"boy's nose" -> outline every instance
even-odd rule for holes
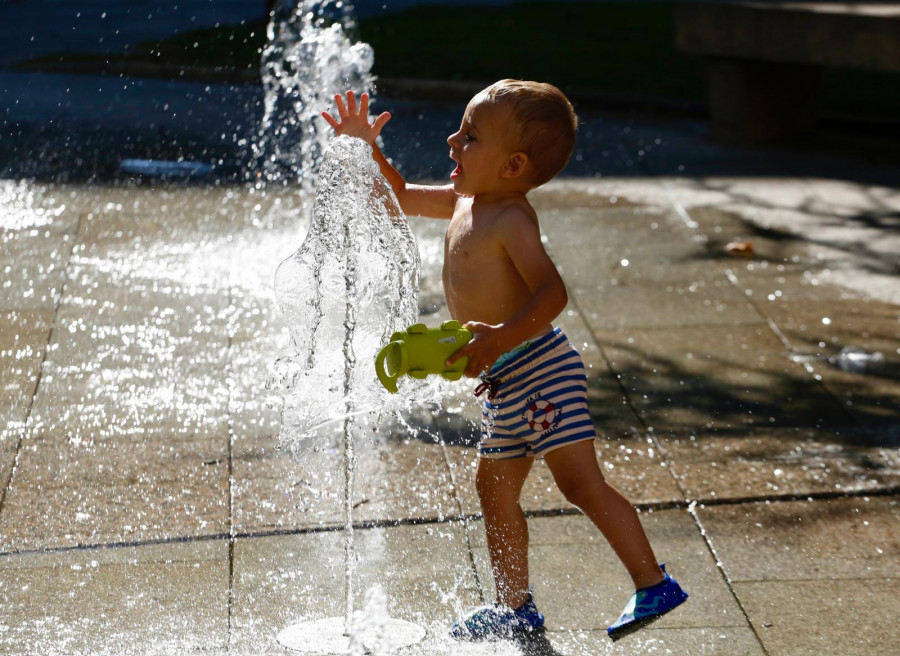
[[[448,145],[453,146],[454,146],[460,133],[458,131],[448,136],[447,141]]]

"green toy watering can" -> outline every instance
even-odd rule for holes
[[[423,379],[429,374],[438,374],[451,381],[458,380],[463,374],[468,363],[468,357],[461,358],[448,367],[445,360],[470,340],[473,332],[462,327],[458,321],[450,320],[441,324],[439,328],[429,328],[424,324],[420,323],[412,325],[405,331],[393,333],[388,344],[381,349],[376,356],[375,367],[378,379],[389,392],[397,393],[397,378],[403,375],[408,375],[414,378]]]

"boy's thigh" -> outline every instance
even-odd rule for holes
[[[565,482],[590,483],[598,483],[604,481],[604,477],[598,461],[595,446],[595,441],[587,439],[567,444],[543,454],[543,458],[558,485],[562,487]]]
[[[534,461],[534,457],[525,456],[509,458],[497,458],[479,457],[476,473],[476,486],[481,497],[488,495],[507,495],[517,500]]]

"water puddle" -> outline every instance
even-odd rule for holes
[[[814,354],[805,354],[795,353],[790,356],[791,360],[804,366],[813,374],[816,363],[824,363],[848,373],[859,374],[877,374],[885,368],[886,359],[882,352],[870,352],[863,348],[849,345],[843,347],[840,352],[834,355]]]

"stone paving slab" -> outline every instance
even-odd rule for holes
[[[558,197],[551,189],[543,200],[549,206],[540,212],[542,227],[547,235],[548,244],[568,282],[603,289],[626,281],[658,279],[662,276],[679,280],[697,277],[704,278],[715,272],[705,262],[698,262],[704,253],[703,244],[695,240],[694,236],[666,206],[617,203],[615,207],[603,208],[554,206],[549,204]],[[578,265],[586,256],[591,258],[593,266],[587,268]],[[584,247],[586,241],[591,244],[590,250]]]
[[[207,653],[227,649],[229,576],[228,544],[221,542],[210,542],[40,553],[0,558],[0,654],[43,654],[61,656],[78,653],[103,655]]]
[[[229,522],[227,446],[224,441],[151,443],[144,445],[103,443],[85,449],[62,441],[28,440],[22,447],[15,477],[5,496],[3,512],[0,518],[0,551],[21,551],[217,534],[227,533]]]
[[[777,336],[765,324],[720,326],[703,325],[597,333],[598,341],[645,423],[658,431],[710,430],[731,431],[763,427],[845,425],[851,420],[802,366],[793,361]]]
[[[897,580],[889,578],[875,581],[829,581],[825,580],[788,582],[772,581],[735,584],[735,589],[753,620],[766,651],[775,656],[864,656],[875,653],[896,653],[900,647],[900,631],[896,626],[897,605],[885,599],[885,590],[895,585]]]
[[[770,503],[763,502],[715,507],[699,507],[696,512],[713,543],[727,577],[734,582],[835,580],[840,579],[870,579],[873,583],[895,575],[900,556],[900,535],[897,530],[900,513],[900,502],[897,497],[856,497],[839,499]]]
[[[744,504],[733,506],[698,508],[697,513],[736,594],[769,654],[846,654],[893,653],[900,644],[900,633],[894,620],[899,604],[884,592],[896,583],[894,578],[900,558],[900,542],[896,529],[900,513],[897,498],[857,497],[831,500]]]
[[[744,297],[729,283],[721,266],[710,259],[695,232],[689,229],[669,208],[651,206],[616,210],[555,210],[544,223],[550,235],[548,248],[560,267],[580,310],[593,330],[604,330],[720,324],[760,323],[761,319]],[[584,247],[585,243],[596,244],[596,249]]]
[[[894,304],[900,302],[896,281],[897,235],[891,229],[899,201],[896,186],[845,179],[846,174],[851,168],[863,179],[880,177],[860,162],[846,163],[844,173],[837,171],[830,177],[766,177],[757,175],[737,178],[728,175],[691,178],[656,177],[652,178],[619,178],[593,181],[593,193],[623,198],[634,204],[674,206],[690,224],[699,229],[715,215],[713,221],[731,226],[742,225],[741,232],[733,234],[734,239],[750,235],[752,243],[772,237],[795,248],[790,256],[808,264],[809,273],[818,278]],[[827,205],[821,199],[831,194],[833,189],[853,200]],[[712,242],[718,233],[715,224],[698,232],[697,238]],[[562,182],[559,188],[565,192],[578,183]]]
[[[798,497],[833,493],[848,494],[887,489],[896,489],[900,482],[900,456],[896,449],[855,443],[851,440],[843,441],[804,429],[776,429],[744,432],[727,435],[707,434],[701,431],[693,435],[666,435],[660,437],[660,442],[673,472],[688,498],[698,500],[735,499],[757,499],[767,497]]]

